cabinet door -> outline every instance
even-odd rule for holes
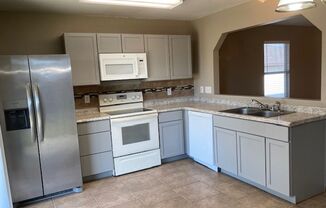
[[[266,185],[265,156],[265,138],[248,134],[238,133],[237,139],[238,147],[238,175],[244,178],[256,183],[264,186]]]
[[[184,145],[185,147],[184,141],[184,137],[183,120],[178,120],[180,121],[175,121],[171,122],[163,123],[160,124],[160,133],[161,151],[161,155],[162,159],[164,159],[168,158],[185,154]]]
[[[96,85],[100,84],[99,70],[98,63],[98,57],[96,39],[96,35],[88,33],[82,34],[78,33],[74,34],[74,33],[64,34],[66,53],[70,55],[72,71],[73,84],[74,86],[89,85]]]
[[[145,52],[144,43],[144,35],[142,34],[122,34],[122,42],[123,52],[126,53],[143,53]]]
[[[122,43],[121,34],[107,34],[103,33],[101,34],[97,34],[97,39],[98,49],[99,53],[122,53]]]
[[[170,80],[171,78],[169,60],[169,37],[166,35],[145,35],[145,50],[147,54],[149,78],[146,80],[150,81],[165,80]]]
[[[217,163],[218,167],[222,169],[235,175],[237,175],[237,136],[235,131],[228,130],[220,128],[215,128],[216,147],[217,157]]]
[[[290,185],[289,170],[290,172],[289,165],[290,167],[289,160],[289,143],[274,140],[270,139],[266,139],[266,149],[267,173],[267,187],[275,191],[283,194],[289,196],[290,194]]]
[[[103,153],[90,155],[81,157],[81,163],[82,175],[83,177],[100,174],[103,173],[110,171],[113,171],[113,159],[112,152],[105,152]]]
[[[215,145],[214,144],[213,132],[212,115],[208,114],[189,111],[188,115],[189,123],[189,150],[189,154],[193,159],[202,164],[214,170],[218,170],[215,164],[214,149]]]
[[[191,38],[192,37],[188,36],[174,35],[176,36],[171,36],[169,37],[170,41],[170,61],[171,75],[171,79],[183,79],[192,78],[192,64],[191,43]]]

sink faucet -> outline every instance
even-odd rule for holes
[[[281,111],[281,102],[277,101],[276,101],[274,105],[272,106],[271,110],[274,111]]]
[[[269,108],[268,104],[264,104],[261,102],[255,99],[252,99],[251,102],[254,103],[258,104],[260,109],[265,110],[265,109],[269,109]]]

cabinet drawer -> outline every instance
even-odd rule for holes
[[[110,132],[104,132],[100,133],[92,134],[87,135],[79,136],[80,156],[84,156],[98,153],[110,151],[112,150],[111,143],[111,137]]]
[[[183,111],[171,111],[173,112],[160,113],[159,116],[159,121],[160,123],[165,122],[180,120],[183,120]]]
[[[108,120],[102,120],[104,121],[99,121],[83,123],[77,125],[78,133],[78,135],[84,135],[96,133],[108,131],[110,131],[110,121]]]
[[[289,128],[283,126],[279,126],[272,124],[265,123],[253,121],[244,120],[240,119],[221,116],[214,116],[214,126],[228,129],[260,136],[271,138],[282,141],[287,142],[289,141]]]
[[[113,157],[112,152],[104,152],[106,153],[102,153],[88,156],[81,157],[82,176],[84,177],[98,174],[110,171],[114,170],[113,169]]]

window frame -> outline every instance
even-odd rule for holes
[[[282,74],[284,74],[285,79],[284,86],[284,97],[281,98],[289,98],[290,96],[290,48],[291,46],[290,41],[264,41],[263,47],[264,55],[264,84],[265,82],[265,75]],[[286,57],[285,58],[287,66],[287,70],[285,70],[281,72],[266,72],[265,70],[266,66],[265,51],[265,45],[268,44],[283,44],[288,46],[286,48],[287,50],[285,54]],[[264,96],[266,96],[265,93],[265,83],[264,86]]]

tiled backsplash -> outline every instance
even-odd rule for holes
[[[146,82],[137,80],[119,81],[113,82],[101,83],[101,85],[88,86],[84,86],[74,87],[74,91],[76,107],[78,109],[87,108],[98,107],[98,94],[116,93],[128,91],[142,91],[144,96],[144,101],[149,100],[156,99],[181,97],[194,95],[194,81],[191,79],[187,79],[185,80],[156,81]],[[85,95],[90,95],[90,103],[86,104],[84,100]],[[168,87],[172,89],[172,95],[170,96],[167,95],[167,91]]]

